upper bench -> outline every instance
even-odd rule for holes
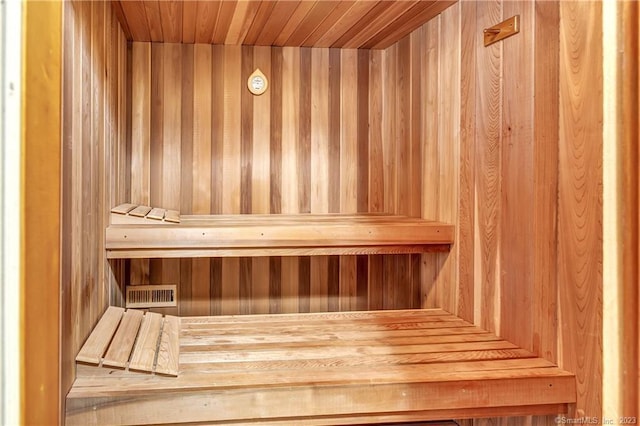
[[[412,217],[374,213],[352,214],[303,214],[287,215],[283,214],[263,215],[180,215],[176,212],[129,204],[112,209],[111,222],[106,231],[107,258],[155,258],[257,256],[280,256],[421,253],[447,250],[454,240],[454,225]]]

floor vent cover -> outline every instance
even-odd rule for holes
[[[177,306],[177,298],[176,285],[135,285],[126,287],[126,308],[174,307]]]

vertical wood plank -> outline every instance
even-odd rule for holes
[[[359,180],[360,164],[359,153],[360,137],[360,124],[362,119],[368,121],[368,107],[365,115],[361,116],[359,112],[361,107],[359,95],[361,90],[360,86],[359,59],[358,51],[343,49],[340,54],[341,58],[340,75],[340,102],[339,109],[341,114],[339,140],[340,154],[339,186],[330,188],[336,192],[339,187],[340,205],[340,212],[351,213],[359,211],[360,191],[362,186],[366,192],[368,175],[363,182]],[[357,260],[355,256],[340,256],[339,274],[339,310],[355,310],[357,306]],[[368,62],[366,71],[368,74]],[[355,163],[359,167],[354,167]]]
[[[336,188],[340,188],[341,182],[341,170],[343,166],[341,154],[341,132],[342,128],[341,91],[341,49],[329,49],[329,58],[328,65],[329,69],[328,82],[328,162],[327,166],[328,174],[328,212],[333,213],[341,211],[341,191],[337,191]]]
[[[282,49],[282,174],[282,213],[297,213],[299,209],[298,155],[300,116],[300,49],[286,47]],[[281,293],[282,303],[282,312],[298,312],[298,280],[299,274],[297,257],[282,257],[282,289]]]
[[[384,211],[388,213],[396,213],[397,179],[395,166],[396,162],[396,121],[395,108],[397,100],[396,83],[397,44],[385,50],[383,69],[383,123],[382,127],[383,141],[383,164],[384,188]]]
[[[397,43],[397,53],[395,58],[396,80],[395,124],[396,128],[395,138],[396,180],[396,190],[395,213],[402,215],[409,215],[411,206],[410,197],[411,162],[410,155],[411,115],[411,37],[405,37]]]
[[[312,79],[312,49],[306,48],[300,48],[299,53],[300,64],[299,79],[300,83],[299,88],[299,121],[297,143],[298,192],[298,213],[307,213],[311,212],[311,205],[310,201],[311,193],[311,126],[312,104],[312,84],[307,83]]]
[[[384,211],[385,189],[383,134],[384,92],[383,75],[384,77],[385,52],[380,50],[370,52],[369,69],[369,86],[367,119],[368,124],[367,193],[367,211],[374,212]],[[382,300],[381,270],[382,264],[382,256],[367,256],[358,259],[358,288],[359,300],[363,284],[366,283],[366,299],[360,306],[366,309],[380,309]],[[363,115],[358,119],[363,120]],[[366,275],[366,281],[362,282]],[[359,107],[359,113],[362,103]]]
[[[422,187],[422,217],[429,219],[438,219],[440,199],[440,191],[439,134],[440,128],[438,118],[441,113],[440,108],[439,88],[441,76],[441,14],[423,26],[424,47],[421,53],[421,66],[423,70],[421,86],[421,95],[425,109],[421,131],[423,140],[422,155],[423,170]],[[443,259],[437,254],[421,254],[422,298],[421,307],[426,308],[440,307],[441,282],[438,278]]]
[[[558,282],[563,284],[559,288],[559,364],[576,374],[577,393],[576,415],[601,417],[602,397],[602,315],[602,236],[602,47],[600,42],[602,19],[601,4],[596,2],[572,3],[560,2],[560,139],[558,187],[559,191],[558,220]],[[590,101],[585,103],[584,91],[588,91]]]
[[[501,203],[502,207],[500,245],[503,248],[501,252],[501,335],[515,344],[525,349],[532,350],[532,329],[533,253],[530,242],[535,240],[534,235],[534,202],[533,197],[534,179],[533,102],[521,102],[522,99],[533,99],[534,90],[533,43],[534,32],[526,31],[521,36],[503,44],[503,72],[514,77],[504,79],[502,99],[503,108],[502,119],[503,138],[501,159],[502,178]],[[534,2],[513,1],[503,3],[503,16],[519,14],[521,24],[529,28],[534,28]]]
[[[369,135],[370,119],[369,112],[370,72],[369,70],[371,59],[370,51],[364,50],[357,50],[357,113],[356,117],[357,127],[357,203],[356,207],[358,212],[369,212],[369,176],[370,172],[369,155]]]
[[[222,197],[222,213],[229,214],[240,214],[241,160],[239,141],[241,137],[241,109],[240,100],[237,94],[241,89],[242,82],[241,71],[241,65],[242,51],[240,46],[226,46],[224,50],[224,119]],[[234,314],[239,312],[239,262],[238,258],[222,259],[222,314]]]
[[[475,218],[475,160],[476,112],[475,108],[476,88],[476,38],[478,34],[476,30],[476,3],[466,2],[460,5],[461,23],[460,35],[461,39],[460,50],[461,66],[460,73],[461,80],[460,93],[460,165],[458,235],[457,241],[458,251],[458,289],[457,314],[462,318],[473,323],[474,317],[475,294],[474,285],[474,254],[475,240],[474,236]]]
[[[254,95],[247,90],[241,90],[240,95],[241,130],[240,143],[241,178],[240,195],[240,213],[245,214],[251,213],[252,209],[253,161],[253,147],[254,143],[253,138],[253,132]],[[243,46],[241,60],[241,76],[248,76],[254,71],[253,62],[253,46]]]
[[[311,182],[310,207],[312,213],[327,213],[329,209],[329,168],[329,104],[329,54],[327,49],[312,49],[311,56],[311,132],[310,136],[311,142]]]
[[[311,166],[310,209],[311,213],[327,213],[329,209],[329,109],[329,51],[325,49],[311,49],[311,124],[310,133],[311,151],[310,160]],[[311,295],[310,308],[312,312],[326,311],[328,307],[328,258],[324,256],[315,256],[310,259],[311,275]]]
[[[252,204],[252,214],[270,214],[272,196],[270,190],[271,166],[270,161],[271,140],[264,135],[271,135],[271,99],[266,95],[253,97],[253,144],[251,200]],[[270,276],[269,269],[269,258],[265,257],[252,258],[253,263],[252,274],[252,313],[269,313]],[[267,47],[255,47],[253,53],[253,66],[259,68],[268,76],[272,76],[271,63],[271,49]],[[274,90],[273,84],[270,90]]]
[[[369,71],[370,86],[369,91],[368,121],[369,125],[368,136],[369,153],[368,158],[368,168],[367,172],[368,178],[368,205],[366,210],[372,212],[380,212],[384,211],[384,201],[385,197],[384,188],[384,173],[379,172],[384,170],[383,139],[383,76],[384,51],[380,50],[371,52]]]
[[[175,160],[180,158],[181,148],[182,122],[181,124],[182,110],[182,45],[167,43],[164,49],[164,100],[163,117],[162,195],[162,201],[160,205],[164,208],[178,210],[181,203],[181,162]],[[162,283],[171,284],[180,284],[180,259],[162,259]],[[164,308],[160,312],[169,315],[178,315],[178,308]]]
[[[623,119],[618,122],[623,134],[621,143],[623,176],[622,184],[625,189],[622,194],[623,216],[625,231],[622,244],[625,248],[622,260],[622,292],[624,301],[621,307],[623,320],[622,333],[624,341],[622,352],[623,377],[621,378],[622,410],[625,416],[636,417],[640,416],[640,379],[639,375],[640,353],[640,292],[637,284],[640,280],[640,155],[637,142],[640,137],[640,75],[639,71],[640,39],[640,9],[636,2],[627,2],[621,5],[621,12],[618,18],[619,26],[624,35],[621,42],[624,52],[624,61],[621,70],[618,91],[622,106],[620,113]],[[609,30],[614,32],[619,28],[614,28]]]
[[[223,205],[224,139],[225,107],[224,85],[225,77],[225,50],[224,46],[212,46],[212,92],[211,121],[212,125],[211,132],[211,153],[212,151],[211,164],[212,169],[211,178],[211,203],[210,212],[213,214],[220,214],[224,212]]]
[[[438,220],[457,224],[458,218],[460,121],[460,3],[456,3],[442,12],[442,40],[441,71],[444,75],[440,81],[439,93],[441,113],[439,117],[439,126],[441,130],[439,134],[438,151],[440,168]],[[457,253],[458,247],[455,242],[448,253],[438,253],[439,260],[443,265],[439,273],[439,279],[442,290],[441,294],[440,307],[450,312],[455,312],[457,303]]]
[[[500,76],[502,67],[501,56],[502,52],[500,43],[484,48],[482,40],[478,36],[476,45],[478,66],[476,109],[476,148],[477,216],[475,262],[475,284],[480,290],[479,301],[474,316],[477,324],[490,331],[497,331],[499,327],[499,295],[500,264],[499,251],[500,232],[499,228],[501,207],[500,197],[501,177],[500,147],[502,142],[501,121],[502,107],[501,109],[502,88]],[[501,3],[477,3],[478,28],[488,27],[502,20],[502,12]]]
[[[193,102],[192,106],[193,114],[192,124],[193,154],[191,166],[192,191],[192,202],[191,209],[194,214],[209,214],[211,207],[211,197],[212,117],[212,50],[210,46],[202,44],[193,45],[193,73],[192,80],[193,92],[192,96]],[[192,259],[191,296],[192,315],[208,315],[210,310],[210,291],[209,278],[211,263],[208,258]]]
[[[194,178],[193,173],[194,161],[194,137],[194,83],[194,45],[187,45],[182,50],[182,81],[181,152],[180,156],[181,164],[181,174],[180,185],[181,200],[180,211],[184,214],[189,214],[193,212]],[[193,315],[193,288],[195,283],[192,275],[193,259],[180,259],[180,279],[178,289],[178,310],[180,316],[186,316]],[[188,4],[185,4],[185,11]]]
[[[270,158],[269,171],[269,205],[271,214],[278,214],[282,213],[283,167],[283,79],[283,71],[284,61],[282,48],[271,48],[270,52],[271,69],[270,114],[270,133],[269,154]],[[269,264],[269,312],[274,313],[282,312],[282,295],[283,259],[279,257],[272,257],[268,260]]]
[[[282,140],[283,138],[283,49],[275,47],[271,49],[271,72],[270,111],[270,146],[269,150],[270,158],[270,174],[269,178],[270,204],[270,213],[279,215],[282,211],[282,191],[283,185],[282,176],[283,166],[282,168],[283,150]]]
[[[165,86],[165,54],[165,43],[151,43],[151,117],[150,140],[150,186],[149,205],[158,206],[162,206],[164,180],[163,175],[163,171],[164,157],[163,153],[164,147],[164,122],[165,116],[164,112],[165,106],[164,99],[165,95],[170,96],[172,94],[165,94],[164,88]],[[162,283],[162,272],[164,263],[162,259],[142,260],[149,263],[149,281],[151,284],[158,283]]]
[[[557,333],[558,315],[557,296],[558,292],[557,271],[557,215],[558,167],[548,167],[549,164],[558,164],[559,94],[558,80],[559,66],[559,2],[537,2],[535,6],[535,22],[534,91],[534,204],[535,208],[534,233],[540,237],[535,238],[533,273],[533,351],[540,356],[557,363]]]

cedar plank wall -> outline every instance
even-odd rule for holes
[[[559,365],[576,374],[578,400],[576,416],[602,417],[602,285],[602,160],[603,156],[602,127],[603,116],[602,69],[602,6],[600,2],[560,2],[560,135],[559,166],[558,247],[559,311]],[[629,414],[619,413],[623,417]]]
[[[405,79],[397,70],[415,62],[416,52],[422,52],[422,59],[410,70],[427,75],[427,79],[412,79],[412,90],[398,95],[410,103],[421,92],[423,138],[423,216],[457,223],[456,243],[450,254],[426,256],[422,264],[424,305],[448,309],[577,374],[578,402],[570,416],[601,418],[602,386],[602,227],[602,113],[600,32],[601,14],[599,3],[497,1],[493,2],[463,2],[453,5],[413,34],[387,50],[389,61],[396,64],[396,78],[389,83],[389,90],[402,91]],[[482,30],[516,14],[520,14],[522,33],[485,49],[482,42]],[[510,424],[554,424],[553,416],[516,419],[485,419],[466,422],[475,425]],[[413,135],[414,124],[398,119],[394,125],[402,127],[407,135]],[[447,167],[453,167],[456,178],[452,181]]]
[[[75,377],[75,356],[108,304],[120,304],[117,282],[105,256],[104,245],[104,230],[109,221],[108,207],[128,199],[126,177],[129,164],[126,158],[126,39],[109,4],[105,2],[74,2],[63,2],[64,40],[63,89],[62,218],[62,237],[61,308],[62,326],[61,338],[62,362],[61,395],[66,395]],[[114,272],[123,265],[114,261]]]
[[[385,51],[357,52],[299,48],[181,46],[133,43],[133,89],[147,93],[146,101],[133,109],[133,143],[132,193],[165,207],[180,208],[183,212],[242,213],[268,211],[272,213],[368,210],[398,212],[457,223],[457,241],[449,254],[359,257],[180,260],[181,315],[430,306],[444,307],[578,374],[578,401],[576,415],[599,417],[601,410],[601,146],[601,92],[583,89],[600,87],[599,49],[600,7],[596,2],[459,2],[409,36]],[[520,13],[522,33],[486,49],[482,44],[482,29]],[[144,262],[132,263],[133,282],[163,282],[167,261],[152,261],[150,271]],[[244,88],[246,77],[258,65],[269,76],[271,87],[263,98],[252,98]],[[172,102],[181,102],[180,131],[168,128],[165,96],[162,87],[172,87]],[[476,420],[472,424],[551,424],[552,418]],[[179,168],[179,182],[161,172],[160,164]],[[165,152],[180,153],[172,163],[163,160]],[[330,191],[339,185],[341,194],[356,194],[355,198]],[[326,158],[325,168],[311,160]],[[209,82],[195,77],[199,74],[212,76]],[[136,151],[144,155],[136,164]],[[351,97],[344,92],[357,87]]]
[[[189,45],[134,42],[131,49],[132,63],[132,157],[131,186],[132,202],[177,209],[183,214],[219,214],[382,211],[421,216],[421,151],[417,134],[412,145],[407,138],[409,130],[395,125],[395,121],[409,123],[408,114],[416,114],[419,104],[414,100],[414,108],[398,109],[392,120],[380,120],[397,108],[386,103],[396,95],[388,91],[397,73],[410,72],[380,52],[315,48]],[[161,311],[183,315],[322,311],[420,307],[420,255],[391,255],[387,256],[340,256],[159,260],[132,260],[130,283],[179,283],[180,302],[178,308]],[[269,77],[269,91],[255,98],[246,88],[246,80],[257,66]]]

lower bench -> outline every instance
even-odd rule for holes
[[[563,413],[576,398],[575,376],[540,358],[440,309],[419,310],[205,317],[180,317],[178,377],[170,377],[119,369],[102,368],[78,363],[77,378],[67,398],[67,425],[107,424],[244,423],[267,424],[354,424]]]

